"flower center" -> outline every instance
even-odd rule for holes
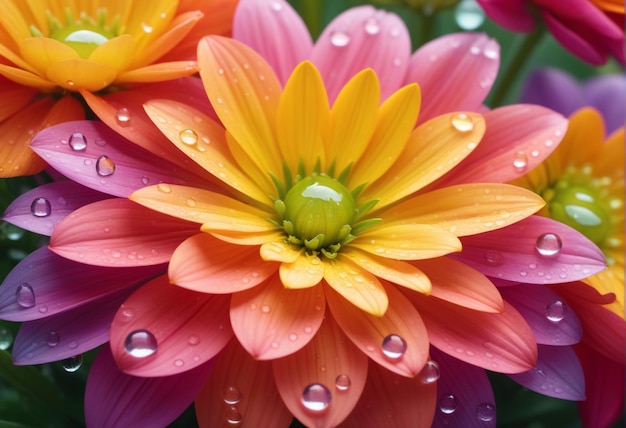
[[[283,200],[277,203],[277,207],[282,219],[282,225],[288,235],[289,242],[298,245],[302,245],[310,252],[320,251],[329,257],[335,257],[339,248],[353,238],[351,234],[353,222],[357,213],[355,201],[353,196],[344,185],[335,179],[323,174],[315,174],[299,181],[292,186],[286,194]]]

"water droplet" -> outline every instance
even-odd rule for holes
[[[288,339],[293,342],[294,342],[298,339],[298,335],[295,333],[291,333],[288,335]]]
[[[32,215],[36,217],[48,217],[51,213],[51,205],[47,198],[42,197],[38,197],[33,200],[31,204],[30,210]]]
[[[200,337],[196,335],[190,335],[188,339],[188,344],[194,346],[199,344],[200,342]]]
[[[378,34],[380,31],[380,25],[378,19],[374,18],[369,18],[365,23],[364,28],[366,33],[372,35]]]
[[[57,346],[60,342],[60,338],[59,334],[55,331],[51,331],[48,335],[46,342],[47,342],[48,346],[53,347]]]
[[[7,329],[3,327],[0,327],[0,350],[7,350],[10,346],[12,342],[12,336],[11,332]]]
[[[496,409],[494,404],[487,402],[483,402],[477,406],[476,410],[476,414],[479,420],[487,422],[491,421],[495,418],[496,414]]]
[[[104,177],[112,175],[115,171],[116,166],[114,162],[110,158],[105,155],[102,155],[97,159],[96,164],[96,171],[98,175]]]
[[[119,125],[125,127],[129,125],[130,125],[131,118],[129,110],[126,108],[122,108],[117,111],[116,116],[116,120]]]
[[[179,137],[182,143],[191,146],[195,145],[198,141],[198,136],[196,132],[194,130],[190,129],[184,129],[186,130],[182,130],[179,134]]]
[[[153,29],[153,27],[148,24],[149,23],[144,22],[141,24],[142,30],[146,33],[152,33]]]
[[[231,425],[237,425],[241,423],[243,419],[243,416],[235,406],[229,406],[229,407],[225,409],[225,411],[224,415],[227,423]]]
[[[470,31],[476,29],[481,26],[485,19],[485,15],[481,7],[473,0],[470,1],[466,0],[462,0],[457,6],[455,12],[455,20],[457,24],[461,29]]]
[[[142,358],[152,355],[157,351],[157,341],[153,334],[146,330],[135,330],[126,337],[124,344],[126,352],[133,356],[133,357]]]
[[[474,127],[473,119],[465,113],[456,113],[451,116],[451,123],[454,128],[460,132],[464,132],[462,133],[473,131]]]
[[[502,265],[504,261],[504,257],[503,256],[500,252],[493,250],[487,250],[484,255],[484,259],[486,263],[492,266],[498,266]]]
[[[171,193],[172,191],[172,190],[171,186],[165,183],[160,183],[157,185],[157,189],[162,192],[165,193]]]
[[[528,158],[525,152],[521,151],[518,151],[515,156],[513,161],[513,165],[516,170],[516,171],[521,172],[525,171],[528,165]]]
[[[81,366],[83,362],[83,358],[82,354],[78,354],[78,355],[62,360],[61,364],[62,364],[63,369],[67,372],[72,373],[77,371]]]
[[[332,397],[330,390],[325,386],[318,383],[310,384],[304,388],[301,399],[302,403],[307,409],[318,412],[327,408],[331,401]]]
[[[283,6],[280,2],[276,1],[273,1],[271,5],[272,10],[279,12],[283,10]]]
[[[538,253],[543,256],[551,257],[559,254],[562,247],[562,242],[560,238],[557,234],[551,233],[544,233],[539,236],[536,241],[535,248]]]
[[[263,313],[267,314],[271,312],[271,310],[270,306],[266,305],[263,305],[261,308],[262,313]]]
[[[444,394],[439,398],[438,403],[440,411],[445,414],[450,414],[454,413],[458,405],[456,397],[452,394]]]
[[[176,359],[175,361],[174,359],[173,365],[176,367],[182,367],[184,365],[184,361],[181,359]]]
[[[227,404],[233,405],[239,403],[241,399],[241,391],[235,386],[228,386],[224,389],[223,394],[223,399],[226,404]]]
[[[150,181],[149,177],[143,176],[142,175],[141,182],[144,185],[148,185]]]
[[[85,136],[81,133],[79,132],[75,132],[73,133],[72,133],[68,141],[70,148],[75,151],[84,151],[87,147],[87,140]]]
[[[383,354],[389,358],[393,359],[397,359],[402,357],[406,351],[407,347],[406,341],[400,336],[395,334],[390,334],[383,339],[382,346],[382,350]]]
[[[420,377],[423,383],[428,384],[435,382],[439,379],[440,375],[440,371],[438,363],[432,360],[428,360],[420,372]]]
[[[35,306],[35,295],[33,289],[30,284],[26,283],[21,283],[16,289],[16,300],[17,304],[23,308],[30,308]]]
[[[335,382],[335,386],[338,390],[343,391],[345,391],[349,389],[351,385],[351,381],[350,377],[346,374],[341,374],[336,377]]]
[[[331,34],[330,39],[331,44],[338,47],[343,47],[348,45],[350,41],[350,39],[349,35],[343,32],[336,31]]]
[[[565,303],[560,300],[556,300],[546,306],[546,318],[553,322],[558,322],[562,321],[565,317],[566,307]]]
[[[70,79],[66,80],[66,84],[71,87],[75,85],[75,82],[72,80],[68,80]]]

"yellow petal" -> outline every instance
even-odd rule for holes
[[[134,47],[133,37],[127,34],[125,34],[114,38],[99,46],[93,51],[89,57],[89,60],[97,63],[113,67],[120,73],[128,68],[133,57]]]
[[[317,69],[309,62],[302,62],[294,71],[287,82],[279,103],[277,114],[278,125],[277,132],[279,146],[285,162],[290,168],[293,176],[297,175],[297,169],[300,164],[304,164],[306,172],[310,173],[318,160],[325,164],[324,138],[327,131],[329,116],[329,109],[327,96],[321,76]]]
[[[125,22],[125,31],[134,37],[136,49],[136,54],[133,59],[133,68],[144,66],[153,62],[159,57],[153,58],[149,53],[156,48],[162,48],[162,46],[156,46],[158,40],[170,25],[176,13],[178,1],[158,0],[141,3],[141,13],[130,11]],[[158,57],[164,54],[170,50],[161,49]]]
[[[47,77],[58,85],[69,90],[85,89],[91,92],[95,92],[104,88],[114,81],[117,76],[117,69],[108,65],[100,64],[87,60],[76,58],[63,61],[56,62],[50,65],[47,71]]]
[[[260,254],[263,260],[268,261],[277,261],[287,263],[293,263],[302,255],[303,251],[301,248],[297,248],[283,240],[278,240],[261,245]]]
[[[262,245],[269,242],[273,242],[284,238],[284,232],[279,229],[263,232],[252,232],[242,233],[238,231],[231,231],[223,230],[219,232],[208,232],[213,236],[223,241],[239,245]]]
[[[36,69],[39,74],[46,75],[48,68],[53,64],[62,61],[80,58],[78,53],[73,49],[67,45],[54,39],[42,37],[28,37],[20,43],[20,50],[23,58],[32,66]]]
[[[302,251],[293,263],[282,263],[279,270],[280,277],[282,282],[285,287],[295,289],[312,287],[320,283],[324,275],[324,263],[315,255],[309,255]]]
[[[248,194],[250,196],[257,194],[255,199],[260,202],[264,202],[269,200],[268,195],[277,195],[277,190],[273,181],[267,171],[261,170],[258,163],[239,145],[230,132],[226,131],[225,135],[227,144],[231,155],[239,166],[239,169],[242,170],[259,189],[259,191]],[[262,192],[263,196],[258,195],[258,192]]]

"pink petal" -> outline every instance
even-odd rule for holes
[[[37,364],[66,359],[84,353],[101,345],[109,340],[109,327],[116,311],[137,286],[120,289],[116,292],[108,294],[67,311],[48,317],[23,323],[17,335],[12,350],[13,361],[16,365]],[[44,307],[40,305],[40,310]]]
[[[116,365],[109,347],[105,346],[98,354],[91,368],[87,381],[85,395],[85,418],[88,426],[94,428],[103,428],[141,426],[166,426],[177,418],[192,402],[201,389],[212,367],[211,363],[204,364],[194,369],[175,376],[152,378],[133,377],[121,372]]]
[[[471,266],[488,276],[518,282],[537,284],[551,284],[582,279],[606,269],[604,256],[600,249],[583,235],[570,227],[551,219],[538,216],[533,216],[507,227],[490,232],[461,238],[463,250],[450,256]],[[541,255],[538,251],[546,246],[547,239],[541,238],[545,233],[558,236],[562,244],[561,249],[553,255]],[[556,242],[553,236],[550,242]]]
[[[301,289],[286,289],[276,274],[265,283],[251,289],[234,294],[231,299],[230,318],[233,330],[243,347],[257,360],[266,360],[279,358],[293,353],[305,346],[315,335],[324,318],[325,298],[321,287],[316,287]]]
[[[296,65],[308,58],[313,48],[313,42],[305,23],[289,3],[283,0],[240,0],[236,10],[233,22],[233,37],[249,46],[259,53],[271,65],[280,81],[284,86]]]
[[[437,383],[437,396],[438,401],[432,428],[450,427],[467,428],[483,428],[496,426],[495,407],[494,395],[488,378],[484,370],[458,360],[432,347],[431,352],[431,358],[438,363],[441,375]]]
[[[90,189],[72,181],[62,181],[45,184],[24,193],[11,202],[4,213],[3,220],[32,232],[50,236],[57,224],[73,211],[87,204],[110,197],[110,196]]]
[[[529,389],[544,395],[567,400],[585,400],[585,380],[581,365],[573,349],[568,346],[558,346],[538,345],[539,354],[536,366],[529,371],[523,373],[508,375],[515,381]]]
[[[371,6],[360,6],[351,8],[334,18],[326,27],[316,42],[310,59],[316,65],[323,77],[329,98],[332,103],[341,89],[355,74],[366,68],[371,68],[377,73],[381,86],[381,99],[385,99],[401,87],[404,81],[411,50],[409,33],[403,21],[395,14],[376,9]]]
[[[145,377],[173,375],[190,370],[203,364],[220,352],[233,335],[228,319],[228,306],[229,296],[203,294],[187,290],[169,283],[166,276],[160,276],[137,290],[119,309],[111,325],[110,338],[112,352],[119,367],[126,373]]]
[[[407,377],[413,377],[421,371],[427,359],[428,347],[428,336],[420,315],[406,298],[393,286],[385,284],[385,290],[389,298],[389,306],[383,316],[374,316],[359,309],[327,286],[326,291],[326,296],[329,307],[334,317],[345,333],[359,348],[362,352],[382,366],[391,371]],[[395,348],[391,349],[393,353],[385,350],[384,342],[390,339],[397,339],[391,344],[402,341],[405,349]]]
[[[376,363],[370,361],[366,385],[356,406],[350,415],[340,427],[430,427],[432,422],[435,409],[437,393],[436,383],[423,383],[419,377],[409,378],[390,372]]]
[[[533,331],[537,344],[557,346],[571,345],[579,342],[582,335],[582,330],[580,322],[576,314],[565,304],[560,296],[545,286],[528,284],[519,284],[515,286],[501,288],[500,292],[504,298],[518,310]]]
[[[77,210],[60,223],[55,230],[51,239],[50,248],[56,253],[67,258],[88,264],[111,267],[155,265],[169,261],[174,249],[188,237],[198,232],[198,225],[153,211],[128,200],[116,198],[93,203]]]
[[[146,185],[162,182],[181,184],[198,181],[197,177],[167,161],[143,150],[121,137],[101,122],[93,121],[73,121],[46,128],[36,135],[31,144],[32,149],[55,168],[72,180],[98,191],[117,196],[126,197],[136,190]]]
[[[0,288],[0,315],[3,319],[13,321],[24,321],[42,318],[72,309],[115,293],[119,290],[133,287],[137,284],[165,271],[166,267],[162,265],[128,268],[119,268],[113,269],[87,265],[66,259],[52,252],[46,247],[42,247],[26,257],[8,274]],[[89,283],[89,286],[76,286]]]
[[[326,317],[314,339],[298,352],[281,359],[273,360],[274,377],[280,394],[287,407],[298,420],[307,426],[314,427],[328,427],[337,425],[348,416],[358,401],[365,384],[367,375],[367,357],[357,349],[343,333],[328,312]],[[307,388],[315,384],[314,395],[319,398],[316,402],[327,407],[316,410],[306,407]]]
[[[292,422],[293,417],[286,407],[279,395],[274,380],[271,363],[255,360],[233,339],[215,359],[215,366],[211,373],[205,386],[195,399],[195,408],[199,427],[208,428],[241,424],[244,426],[261,424],[268,427],[287,427]]]
[[[422,123],[442,114],[458,111],[480,111],[481,106],[495,79],[499,68],[500,48],[497,41],[479,33],[456,33],[440,37],[420,47],[411,58],[405,82],[419,84],[422,94],[422,104],[418,121]]]

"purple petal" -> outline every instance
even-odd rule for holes
[[[70,310],[49,317],[23,323],[19,330],[14,343],[12,353],[14,365],[23,365],[40,364],[69,358],[96,348],[109,340],[109,328],[115,314],[121,305],[133,291],[137,287],[128,287],[106,295]]]
[[[93,190],[71,181],[60,181],[42,185],[19,196],[7,208],[2,219],[8,222],[35,233],[50,236],[56,225],[74,210],[90,203],[111,197],[110,196]]]
[[[572,77],[562,70],[550,68],[544,68],[532,72],[524,83],[520,98],[521,103],[537,104],[554,110],[566,116],[570,116],[575,111],[586,104],[585,98],[580,84]]]
[[[455,359],[431,346],[431,359],[438,363],[441,374],[437,384],[438,402],[432,427],[479,428],[496,427],[496,414],[495,401],[491,385],[485,371],[480,368]]]
[[[167,269],[164,265],[129,268],[106,268],[82,264],[61,257],[44,247],[35,251],[22,260],[7,276],[0,287],[0,318],[12,321],[25,321],[47,317],[68,310],[113,293],[121,289],[126,289],[146,280]]]
[[[564,303],[560,296],[544,286],[529,284],[519,284],[515,286],[500,288],[500,294],[519,311],[533,331],[537,344],[557,346],[570,345],[580,342],[582,331],[580,322],[575,312]]]
[[[537,284],[553,284],[580,280],[606,269],[605,259],[601,250],[581,233],[557,221],[535,215],[507,227],[486,233],[461,238],[464,251],[449,255],[471,266],[488,276],[518,282]],[[560,239],[560,250],[555,251],[552,247],[546,248],[550,244],[557,244]],[[540,251],[548,254],[554,251],[552,255],[541,255]]]
[[[585,400],[585,381],[581,365],[573,349],[568,346],[559,346],[539,345],[537,365],[530,371],[508,376],[513,380],[529,389],[544,395],[567,400]]]
[[[241,0],[237,7],[233,22],[233,38],[239,40],[252,48],[264,57],[267,62],[271,65],[282,84],[286,83],[296,65],[309,57],[313,47],[313,42],[305,23],[289,3],[283,0]]]
[[[589,80],[586,83],[583,90],[586,98],[587,104],[597,108],[601,113],[605,121],[606,130],[607,134],[610,134],[620,127],[626,126],[626,75],[622,74],[616,74],[614,75],[602,75]]]
[[[213,365],[209,362],[196,368],[174,376],[150,378],[141,378],[124,374],[117,368],[107,344],[99,353],[92,366],[87,380],[85,396],[85,419],[89,428],[134,427],[163,427],[174,421],[193,401],[202,388]]]
[[[182,184],[199,179],[194,176],[163,159],[149,153],[117,134],[101,122],[91,121],[75,121],[64,123],[46,128],[35,136],[30,144],[33,150],[55,168],[69,178],[92,189],[115,196],[126,197],[136,190],[147,185],[162,182]]]

